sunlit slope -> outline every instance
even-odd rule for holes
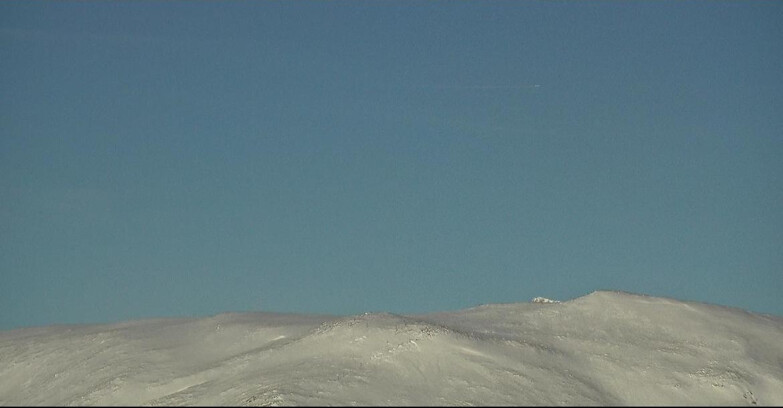
[[[783,405],[783,319],[753,314],[737,309],[615,292],[597,292],[572,301],[552,304],[527,303],[488,305],[454,312],[412,316],[376,314],[343,317],[266,314],[229,314],[201,319],[137,321],[113,325],[49,327],[0,332],[0,405],[124,404],[175,405],[195,404],[266,405],[386,405],[390,404],[443,405],[535,404],[556,405],[688,404]]]

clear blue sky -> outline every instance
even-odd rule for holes
[[[735,306],[764,313],[783,314],[783,2],[766,2],[360,1],[306,2],[50,2],[4,1],[0,9],[0,329],[60,323],[82,323],[253,310],[350,314],[374,311],[405,313],[458,309],[484,303],[528,301],[535,295],[567,300],[600,289],[616,289]]]

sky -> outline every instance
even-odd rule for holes
[[[377,311],[412,313],[452,310],[490,303],[525,302],[536,296],[568,300],[603,288],[733,306],[783,316],[783,13],[782,2],[373,1],[327,2],[4,1],[0,11],[0,329],[54,324],[93,323],[166,316],[203,316],[232,311],[350,314]]]

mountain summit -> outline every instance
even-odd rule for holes
[[[601,291],[569,301],[557,302],[542,298],[526,303],[484,305],[458,311],[406,316],[386,313],[342,317],[251,313],[234,313],[196,319],[160,319],[101,325],[28,328],[0,332],[0,405],[560,405],[783,405],[783,318],[756,314],[738,309],[620,292]]]

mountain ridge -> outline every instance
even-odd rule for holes
[[[783,405],[783,345],[775,340],[783,338],[783,322],[739,309],[617,291],[596,291],[583,297],[557,303],[525,302],[483,305],[455,311],[408,315],[381,312],[342,316],[265,313],[225,313],[203,318],[151,319],[112,324],[18,329],[0,332],[0,405],[449,405],[705,405],[718,404]]]

